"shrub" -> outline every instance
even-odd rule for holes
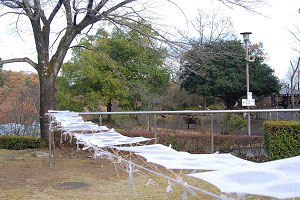
[[[126,128],[131,128],[137,125],[137,120],[136,116],[124,115],[112,115],[111,119],[113,120],[116,126]]]
[[[168,137],[167,145],[169,146],[170,144],[172,148],[176,150],[178,150],[178,143],[176,141],[176,136],[173,134],[169,134]]]
[[[226,108],[226,106],[222,104],[212,104],[208,106],[208,109],[211,110],[225,110]]]
[[[267,154],[268,154],[269,160],[273,160],[286,158],[295,156],[300,155],[300,122],[296,121],[267,121],[264,123],[265,139],[265,146]]]
[[[171,140],[172,141],[176,142],[176,150],[183,151],[191,153],[211,153],[211,134],[204,134],[192,132],[172,133],[164,131],[158,131],[158,143],[165,145],[169,145]],[[214,151],[218,151],[221,153],[227,153],[235,151],[239,152],[239,154],[245,156],[245,147],[251,150],[253,149],[253,153],[257,157],[262,156],[262,152],[254,152],[259,147],[263,147],[264,141],[264,137],[260,136],[250,136],[252,137],[247,136],[227,135],[214,135]],[[154,138],[154,133],[144,131],[140,130],[133,130],[129,132],[124,130],[116,130],[124,135],[131,137],[136,137],[141,136],[150,138]],[[170,139],[170,135],[175,135],[173,136]]]
[[[39,148],[40,146],[40,138],[36,137],[24,136],[0,136],[0,149],[1,149],[20,150],[30,148]]]
[[[228,134],[232,132],[236,129],[241,129],[239,130],[244,131],[246,128],[247,124],[247,120],[241,116],[237,114],[227,113],[223,115],[222,116],[220,121],[221,129],[221,133],[224,134]]]

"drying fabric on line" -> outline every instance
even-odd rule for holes
[[[74,137],[81,142],[85,142],[86,144],[93,145],[97,147],[103,148],[104,147],[111,147],[115,145],[120,145],[138,143],[143,142],[151,140],[152,139],[141,137],[128,137],[116,132],[112,129],[111,131],[95,134],[74,134]]]
[[[98,126],[91,123],[85,123],[82,119],[77,113],[65,111],[58,112],[50,111],[49,115],[51,119],[49,129],[54,134],[53,130],[59,130],[66,135],[69,135],[71,139],[76,137],[77,141],[77,149],[79,144],[84,145],[84,149],[89,149],[94,151],[94,157],[105,158],[110,159],[116,168],[116,164],[120,165],[125,164],[126,169],[129,174],[129,180],[127,198],[129,197],[130,187],[135,191],[134,187],[133,176],[133,172],[139,171],[132,168],[137,168],[153,174],[167,179],[170,185],[170,180],[171,181],[182,186],[184,190],[182,197],[182,199],[187,199],[187,194],[196,195],[195,191],[197,191],[217,199],[221,199],[219,196],[199,188],[190,185],[184,181],[179,177],[175,179],[162,174],[134,163],[133,164],[131,160],[127,160],[121,157],[118,153],[113,151],[109,152],[107,147],[111,147],[110,150],[114,149],[118,151],[116,148],[119,148],[118,145],[131,145],[135,143],[144,142],[151,140],[152,139],[140,137],[128,137],[124,136],[117,132],[112,129],[110,131],[106,131],[94,132],[96,128],[94,127]],[[151,145],[137,146],[138,151],[147,152],[158,153],[162,150],[169,153],[174,153],[178,152],[172,149],[172,148],[161,145],[155,144],[157,145]],[[124,165],[119,168],[124,170]],[[130,149],[134,151],[131,152],[136,151],[136,149]],[[89,128],[92,129],[85,130]],[[122,148],[127,148],[123,146]],[[129,154],[132,156],[132,153]],[[78,132],[82,131],[82,133]]]
[[[189,174],[189,176],[195,177],[206,181],[218,187],[222,192],[227,193],[239,193],[259,195],[268,196],[282,199],[285,198],[291,198],[300,197],[300,156],[279,160],[248,166],[228,169],[219,171],[199,173],[193,174]]]
[[[133,154],[145,158],[149,165],[152,163],[163,166],[168,169],[193,170],[219,170],[217,171],[187,174],[190,176],[201,179],[210,183],[217,187],[224,193],[248,194],[268,196],[278,198],[291,198],[300,197],[300,156],[296,157],[263,163],[256,163],[241,159],[229,154],[192,154],[185,152],[179,152],[169,147],[160,144],[148,145],[140,145],[139,142],[146,142],[152,139],[141,137],[128,137],[116,132],[114,129],[108,130],[107,126],[98,126],[91,122],[84,122],[78,113],[66,111],[49,111],[49,115],[51,120],[50,126],[50,130],[60,130],[71,137],[77,139],[77,145],[82,144],[84,148],[93,150],[95,157],[111,159],[115,166],[117,164],[125,163],[127,167],[129,175],[129,183],[128,188],[132,187],[134,190],[133,177],[134,168],[139,168],[151,173],[165,178],[168,180],[183,186],[185,191],[183,197],[186,197],[186,191],[190,191],[189,194],[194,194],[194,190],[218,199],[225,199],[222,197],[211,193],[199,188],[192,186],[185,182],[179,177],[176,179],[166,176],[158,172],[151,170],[156,168],[148,169],[141,165],[136,164],[121,157],[120,151],[128,151],[131,159]],[[131,145],[130,147],[120,145]],[[138,146],[133,146],[133,144],[138,144]]]
[[[110,130],[105,126],[99,126],[91,122],[84,122],[81,116],[78,115],[78,113],[65,111],[61,111],[57,112],[53,111],[51,111],[49,112],[52,119],[51,118],[52,121],[57,123],[57,125],[56,125],[58,129],[63,130],[69,133],[70,132],[77,132],[88,131],[92,132],[99,131],[105,131]]]
[[[143,152],[139,153],[138,150],[136,154],[146,158],[147,162],[158,164],[168,169],[175,169],[198,170],[220,170],[237,167],[244,166],[250,166],[255,165],[255,163],[238,158],[230,154],[191,154],[186,152],[168,151],[161,151]]]
[[[167,152],[177,152],[177,151],[171,148],[161,144],[154,144],[152,145],[147,145],[131,147],[113,147],[117,149],[117,150],[124,151],[139,153],[157,153],[162,152],[160,153]]]

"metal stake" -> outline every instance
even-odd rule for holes
[[[102,115],[99,115],[99,125],[102,126]]]
[[[214,153],[214,137],[213,122],[213,114],[211,114],[211,153]]]
[[[154,114],[154,123],[153,121],[154,128],[155,142],[156,144],[157,142],[157,125],[156,114]]]

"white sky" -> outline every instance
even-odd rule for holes
[[[243,38],[238,34],[241,32],[249,31],[253,33],[250,37],[251,42],[254,43],[263,42],[265,51],[269,56],[267,62],[275,70],[275,74],[281,79],[284,78],[286,72],[289,66],[289,62],[297,57],[296,52],[292,49],[294,38],[288,31],[288,30],[293,28],[294,25],[299,24],[300,26],[300,15],[297,10],[300,9],[300,0],[266,0],[268,4],[257,10],[267,16],[266,17],[248,12],[240,8],[229,9],[214,0],[175,0],[178,4],[185,14],[188,20],[194,20],[197,15],[197,9],[201,9],[208,13],[214,9],[219,11],[223,14],[230,17],[237,35],[241,39]],[[36,60],[34,43],[30,34],[29,28],[25,28],[25,31],[21,33],[23,40],[14,32],[15,28],[11,22],[12,18],[8,17],[2,17],[0,20],[0,58],[5,59],[27,56],[34,60]],[[160,20],[169,25],[174,26],[179,29],[192,32],[192,27],[190,24],[187,28],[186,20],[183,14],[174,6],[168,4],[168,6],[163,6],[156,10],[160,13],[160,17],[164,17],[164,20]],[[4,69],[19,71],[35,71],[30,65],[23,63],[17,63],[5,65]]]

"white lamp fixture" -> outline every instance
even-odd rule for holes
[[[249,37],[251,33],[252,35],[252,32],[243,32],[239,34],[243,35],[243,39],[246,41],[249,41]]]

